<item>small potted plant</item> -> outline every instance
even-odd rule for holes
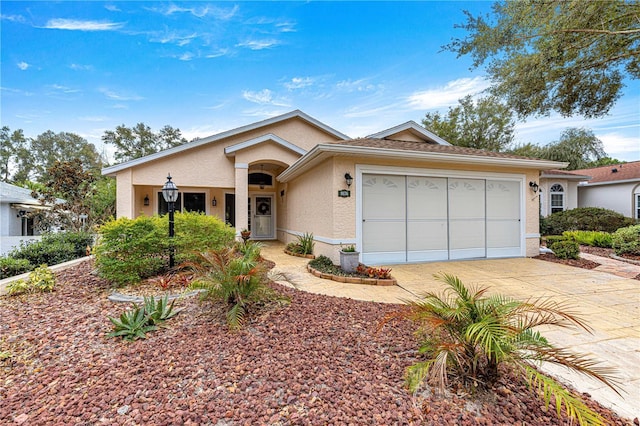
[[[340,266],[342,270],[348,273],[354,273],[359,264],[359,253],[356,249],[354,245],[348,245],[341,248],[340,253]]]
[[[241,237],[245,243],[250,237],[251,233],[248,229],[244,228],[245,229],[242,229],[240,233]]]

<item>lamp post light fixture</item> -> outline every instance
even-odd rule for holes
[[[174,255],[174,245],[173,241],[174,233],[174,217],[175,203],[178,197],[178,188],[175,183],[171,181],[172,177],[168,173],[167,180],[162,189],[163,198],[167,202],[168,206],[169,220],[169,235],[170,239],[169,258],[169,267],[172,268],[175,266]]]

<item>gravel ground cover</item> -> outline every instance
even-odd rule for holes
[[[139,424],[170,425],[379,425],[411,424],[422,425],[568,425],[567,419],[557,419],[553,406],[548,410],[523,383],[506,374],[492,393],[471,399],[462,391],[442,397],[425,392],[412,397],[403,386],[403,370],[417,359],[413,328],[410,323],[394,323],[377,332],[379,319],[399,306],[315,295],[275,285],[277,290],[291,298],[290,306],[262,310],[243,330],[231,333],[224,324],[221,309],[192,297],[176,302],[184,311],[147,339],[130,343],[104,337],[111,327],[107,317],[119,315],[127,306],[108,302],[109,285],[91,273],[91,261],[58,273],[58,289],[50,294],[0,298],[0,351],[11,355],[0,361],[0,424],[51,425],[135,425]],[[610,425],[630,424],[583,395],[588,404],[605,416]]]

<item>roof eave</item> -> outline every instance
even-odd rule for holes
[[[277,181],[286,182],[300,175],[306,166],[312,165],[329,156],[337,154],[355,156],[380,158],[380,154],[389,159],[436,161],[446,163],[494,165],[504,167],[516,167],[540,170],[565,167],[569,164],[546,160],[506,158],[500,157],[485,157],[463,154],[432,152],[409,151],[393,149],[364,147],[334,144],[319,144],[293,164],[277,177]]]

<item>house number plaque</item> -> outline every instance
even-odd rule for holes
[[[341,197],[350,197],[350,190],[339,190],[338,192],[338,196]]]

